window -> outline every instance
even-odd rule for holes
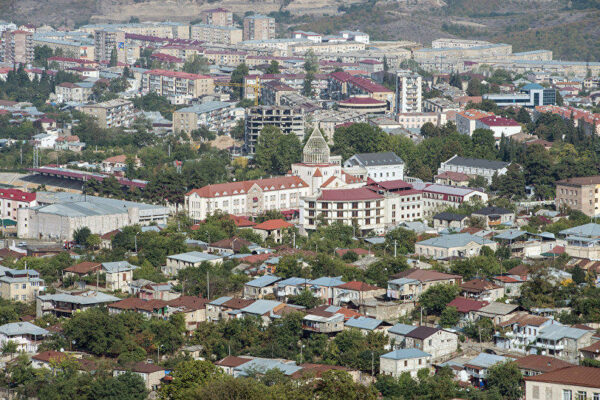
[[[408,365],[408,363],[406,359],[404,362],[404,366],[407,367]]]
[[[583,391],[578,391],[576,396],[576,400],[586,400],[587,398],[587,392]]]
[[[419,360],[418,364],[421,365],[422,365],[422,359],[419,359]]]
[[[572,394],[571,390],[563,390],[563,396],[562,400],[572,400]]]
[[[539,399],[539,386],[533,386],[532,389],[532,398],[535,399]]]
[[[594,393],[593,396],[593,400],[600,400],[600,393]]]

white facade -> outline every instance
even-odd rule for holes
[[[485,178],[490,184],[495,173],[499,176],[507,173],[507,167],[511,164],[506,162],[493,161],[474,159],[465,159],[456,155],[446,161],[441,163],[440,167],[438,170],[438,174],[445,172],[456,172],[465,174],[471,177],[481,176]]]
[[[389,358],[384,355],[380,357],[380,374],[385,375],[389,375],[393,377],[398,377],[406,372],[410,373],[412,378],[416,378],[419,370],[426,368],[431,368],[431,355],[421,352],[423,355],[415,357],[399,359]],[[404,349],[407,350],[414,350],[412,349]]]
[[[404,71],[397,74],[396,105],[396,113],[422,112],[422,79],[420,75],[408,71]]]
[[[522,129],[521,125],[488,125],[480,120],[476,120],[476,129],[488,129],[494,131],[494,138],[497,140],[501,139],[502,136],[507,137],[520,133]]]
[[[20,208],[36,206],[37,204],[35,193],[29,193],[14,189],[0,189],[0,219],[10,219],[16,221],[17,219],[17,213]]]

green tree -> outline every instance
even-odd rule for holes
[[[324,373],[320,379],[316,381],[314,392],[314,396],[318,399],[337,400],[355,399],[358,400],[373,400],[377,399],[377,394],[372,386],[366,386],[359,383],[355,383],[350,375],[344,371],[332,370]]]
[[[453,327],[459,322],[460,316],[458,312],[456,307],[446,307],[442,312],[440,316],[440,325],[443,327]]]
[[[454,299],[459,294],[459,288],[457,285],[449,284],[441,284],[432,286],[421,294],[419,298],[419,302],[424,309],[427,310],[428,314],[440,315],[448,303]]]
[[[389,151],[391,145],[390,136],[380,128],[366,123],[355,123],[349,126],[336,129],[334,133],[334,144],[333,151],[341,156],[345,160],[358,153],[372,153]]]
[[[312,97],[314,93],[312,85],[313,85],[314,77],[314,73],[310,72],[307,72],[305,76],[303,84],[302,94],[307,97]]]
[[[255,156],[255,161],[259,167],[269,173],[277,175],[283,175],[289,171],[291,164],[300,161],[302,152],[302,146],[296,135],[292,133],[288,134],[283,134],[278,127],[267,125],[262,130],[259,136]]]
[[[146,389],[144,381],[140,375],[128,371],[116,377],[102,377],[95,380],[91,386],[90,395],[89,399],[100,400],[143,400],[147,398],[148,392]]]
[[[278,61],[274,60],[272,60],[267,68],[265,72],[267,74],[279,74],[280,72],[280,67]]]
[[[185,72],[196,74],[205,74],[209,73],[209,64],[208,59],[201,55],[195,54],[184,63],[183,70]]]
[[[393,251],[394,248],[397,254],[407,254],[415,252],[415,245],[417,237],[415,232],[400,227],[388,232],[385,237],[386,243]]]
[[[231,83],[244,84],[244,78],[249,72],[248,66],[244,63],[237,66],[232,73],[230,81]],[[235,99],[242,99],[243,95],[243,86],[238,88],[233,88],[232,92]]]
[[[305,61],[303,66],[306,72],[314,74],[318,72],[319,70],[319,61],[317,56],[313,50],[311,49],[310,49],[306,52],[305,57]]]
[[[91,235],[91,230],[86,226],[74,230],[73,237],[74,240],[77,244],[85,246],[87,244],[87,240],[90,235]]]
[[[311,309],[316,307],[322,303],[321,299],[316,297],[308,290],[304,290],[296,296],[290,296],[289,301],[290,303],[306,307],[307,309]]]
[[[208,361],[194,361],[181,361],[173,370],[171,374],[173,378],[170,384],[162,386],[159,392],[160,398],[174,400],[186,400],[192,397],[195,392],[210,384],[213,380],[217,380],[224,375],[221,369]]]
[[[118,62],[117,50],[114,46],[111,50],[109,64],[110,67],[114,67],[117,66]]]
[[[95,250],[99,247],[101,243],[101,239],[99,235],[97,234],[91,234],[87,236],[85,243],[86,247],[90,249]]]
[[[487,383],[490,390],[497,390],[503,398],[501,399],[512,400],[518,400],[522,398],[523,394],[522,387],[523,377],[518,365],[514,362],[506,362],[496,364],[488,368],[486,376]]]

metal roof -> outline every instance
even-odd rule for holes
[[[399,335],[405,335],[417,328],[416,326],[399,323],[391,327],[388,331],[388,333],[393,333]]]
[[[383,358],[398,360],[409,359],[416,358],[431,357],[431,354],[427,353],[415,348],[410,348],[406,349],[399,349],[385,354],[380,357]]]
[[[74,295],[65,293],[61,293],[44,295],[39,295],[38,298],[44,301],[53,301],[77,304],[86,305],[96,304],[103,303],[109,303],[120,301],[121,299],[117,297],[113,296],[100,292],[88,292],[88,295]]]
[[[41,328],[29,322],[13,322],[15,323],[10,323],[0,326],[0,334],[7,336],[34,335],[44,336],[50,333],[45,329]]]
[[[537,338],[547,340],[561,340],[564,338],[578,339],[590,331],[582,329],[569,327],[559,324],[553,324],[545,327],[540,330]]]
[[[278,277],[270,275],[265,275],[246,283],[245,285],[262,288],[271,285],[276,282],[282,279]]]
[[[241,309],[240,311],[243,313],[259,315],[263,315],[272,311],[276,307],[283,303],[272,300],[268,300],[260,299],[262,300],[257,300],[253,303],[248,306]]]
[[[295,286],[307,284],[309,280],[305,278],[291,277],[290,278],[277,282],[277,287],[291,286]]]
[[[569,235],[585,237],[600,237],[600,224],[589,223],[587,224],[578,226],[560,231],[559,234],[565,236]]]
[[[315,279],[309,281],[308,284],[322,286],[328,287],[332,287],[341,285],[345,283],[341,278],[341,276],[337,277],[322,277]]]
[[[233,369],[238,373],[238,375],[244,376],[253,371],[263,373],[269,370],[273,370],[275,369],[279,370],[288,376],[302,369],[302,367],[298,366],[294,361],[285,362],[275,359],[255,358]]]
[[[223,296],[221,297],[216,299],[208,303],[208,304],[213,305],[221,305],[226,302],[234,298],[232,297],[227,296]]]
[[[456,165],[465,166],[484,169],[499,170],[508,166],[511,162],[495,161],[483,159],[467,158],[462,157],[454,156],[443,164],[450,165]]]
[[[131,270],[137,269],[138,267],[130,264],[129,262],[125,261],[118,261],[116,262],[110,262],[102,263],[102,267],[109,273],[114,273],[125,272]]]
[[[374,330],[380,326],[384,322],[377,319],[365,317],[360,317],[356,318],[354,317],[350,319],[345,323],[345,327],[352,327],[360,329],[370,330]]]
[[[498,363],[501,363],[510,360],[509,358],[502,356],[491,354],[481,353],[471,360],[464,364],[467,365],[484,368],[488,368]]]
[[[190,252],[167,256],[167,258],[185,262],[194,263],[200,263],[206,261],[220,260],[223,258],[218,256],[206,253],[195,251]]]
[[[493,237],[494,239],[507,240],[514,240],[520,237],[528,234],[528,232],[519,230],[507,230]]]
[[[462,247],[466,245],[471,242],[474,242],[481,245],[493,244],[494,242],[488,239],[466,233],[460,233],[458,234],[453,234],[445,235],[428,239],[423,241],[417,242],[418,245],[422,245],[443,248],[447,248]]]
[[[396,165],[403,165],[404,162],[399,156],[392,152],[382,152],[380,153],[364,153],[356,154],[348,159],[344,164],[347,166],[354,166],[358,165],[366,167],[373,166]]]

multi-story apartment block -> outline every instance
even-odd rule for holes
[[[461,48],[465,49],[481,46],[490,45],[491,43],[486,41],[476,40],[457,39],[451,38],[440,38],[432,41],[431,47],[435,49],[440,49]]]
[[[244,17],[243,24],[243,40],[267,40],[275,38],[275,19],[273,18],[258,14]]]
[[[0,219],[10,219],[16,221],[17,219],[17,209],[24,207],[32,207],[37,205],[36,197],[36,193],[30,193],[15,189],[6,189],[0,188]]]
[[[191,38],[194,40],[217,44],[228,44],[232,45],[241,42],[243,38],[243,31],[237,27],[231,26],[225,26],[202,24],[197,24],[191,26]]]
[[[385,211],[384,196],[364,187],[351,189],[344,189],[322,190],[318,195],[303,197],[300,209],[300,224],[307,230],[315,230],[323,222],[327,224],[338,222],[355,227],[362,235],[372,231],[383,232],[385,225]]]
[[[244,114],[243,109],[235,108],[235,103],[231,103],[216,101],[209,102],[184,108],[174,111],[173,116],[173,131],[177,133],[182,132],[189,134],[201,126],[205,126],[212,131],[223,131],[233,127],[238,118],[243,118]]]
[[[395,226],[403,222],[410,221],[419,220],[424,218],[423,207],[423,192],[419,190],[414,189],[412,185],[399,179],[390,181],[373,182],[368,185],[369,189],[384,196],[385,216],[384,222],[386,228]]]
[[[339,71],[330,74],[328,80],[328,86],[327,90],[330,97],[334,100],[339,100],[346,99],[350,97],[365,95],[378,100],[387,102],[388,110],[393,110],[395,103],[395,96],[393,91],[368,79],[349,74],[351,73]]]
[[[61,51],[63,55],[75,58],[79,58],[90,61],[93,61],[95,56],[95,51],[94,40],[87,37],[83,37],[75,39],[68,37],[56,38],[49,35],[37,33],[33,35],[33,44],[34,48],[37,46],[47,46],[51,49],[56,52],[57,50]]]
[[[423,100],[423,110],[426,112],[445,113],[449,111],[460,111],[461,108],[459,104],[445,98],[438,97],[436,98],[432,98]]]
[[[247,109],[246,113],[245,142],[246,148],[249,153],[253,154],[261,131],[266,126],[270,125],[278,127],[284,134],[295,134],[301,142],[304,137],[305,115],[302,109],[298,108],[281,106],[258,106]]]
[[[84,82],[78,83],[64,82],[59,84],[55,88],[55,98],[58,103],[69,102],[85,102],[89,99],[93,92],[92,90],[93,86],[93,83]]]
[[[443,163],[442,162],[438,170],[438,174],[442,174],[444,172],[454,172],[463,173],[470,176],[472,178],[479,176],[484,177],[490,184],[494,175],[494,174],[501,175],[505,174],[510,163],[511,162],[495,161],[460,157],[455,155]]]
[[[420,75],[407,71],[400,71],[396,77],[396,113],[408,113],[415,112],[420,113],[422,109],[422,79]]]
[[[406,113],[397,113],[397,119],[399,123],[403,128],[408,129],[410,128],[415,129],[419,129],[427,123],[431,123],[435,126],[439,126],[445,124],[446,120],[446,114],[441,114],[433,112],[424,113],[422,112],[410,112]]]
[[[34,301],[38,293],[45,291],[45,284],[43,279],[41,279],[39,273],[34,270],[16,270],[0,266],[0,295],[3,299],[10,300],[27,302]]]
[[[122,99],[114,99],[105,102],[80,106],[78,109],[83,112],[96,118],[100,127],[105,129],[119,127],[129,127],[133,121],[133,103],[130,101]]]
[[[189,25],[185,23],[173,22],[168,21],[166,22],[151,22],[135,23],[113,24],[108,24],[86,25],[81,27],[80,30],[89,34],[93,34],[96,30],[110,29],[122,31],[126,33],[150,36],[162,38],[181,39],[189,39]]]
[[[233,13],[229,10],[222,8],[214,8],[216,9],[203,10],[201,13],[201,18],[203,23],[208,25],[225,26],[233,26]]]
[[[173,103],[177,104],[181,104],[188,100],[205,95],[214,93],[214,80],[209,76],[176,71],[158,70],[145,71],[142,77],[142,92],[146,93],[153,92],[166,97]]]
[[[309,186],[301,178],[294,176],[287,176],[256,180],[235,182],[205,186],[199,189],[195,189],[185,194],[185,207],[189,217],[196,221],[204,220],[209,215],[217,211],[234,215],[249,216],[261,214],[269,210],[282,210],[298,209],[301,203],[300,198],[309,194]]]
[[[107,29],[98,30],[94,32],[94,37],[95,41],[94,48],[95,56],[95,61],[99,62],[104,61],[110,61],[111,55],[113,50],[116,50],[118,63],[119,62],[125,63],[127,59],[127,55],[125,47],[125,32],[119,30],[107,28]]]
[[[578,210],[591,217],[596,216],[600,214],[600,175],[594,176],[578,177],[561,180],[556,182],[556,208],[568,207],[574,210]]]
[[[423,192],[422,196],[423,200],[423,211],[422,215],[425,217],[430,217],[448,207],[458,207],[461,203],[478,200],[485,204],[488,200],[488,195],[482,191],[470,188],[448,186],[439,184],[417,183],[413,183],[414,188]]]
[[[11,64],[25,64],[33,62],[34,56],[33,35],[31,32],[22,30],[15,30],[13,31],[5,31],[2,36],[2,56],[3,62]]]

